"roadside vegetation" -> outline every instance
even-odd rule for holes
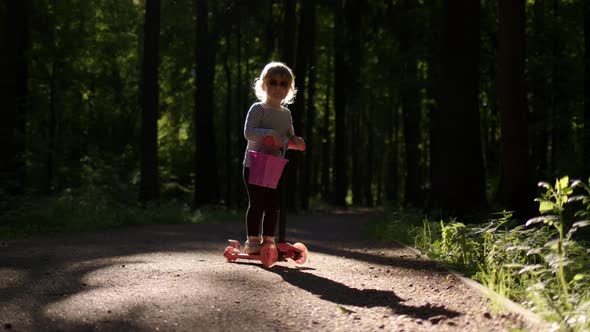
[[[31,193],[20,196],[9,197],[1,200],[0,215],[0,240],[19,239],[37,235],[49,235],[69,233],[89,232],[98,230],[149,224],[183,224],[213,221],[236,220],[243,211],[235,211],[223,206],[208,206],[194,211],[189,205],[191,192],[172,182],[165,184],[162,192],[163,198],[157,201],[141,202],[137,200],[138,184],[136,179],[121,180],[119,168],[106,165],[95,166],[93,162],[86,160],[83,165],[84,170],[80,186],[76,189],[68,188],[57,194],[49,195]]]
[[[371,235],[386,241],[400,241],[417,248],[431,258],[445,263],[483,284],[497,293],[523,305],[551,322],[557,322],[561,331],[588,331],[590,327],[590,246],[588,234],[590,222],[590,188],[588,184],[578,180],[570,181],[569,177],[563,177],[552,184],[545,182],[538,183],[544,192],[534,200],[539,204],[539,216],[523,222],[516,221],[510,212],[505,211],[494,214],[488,221],[479,224],[463,223],[459,220],[435,220],[423,219],[414,214],[396,212],[390,213],[388,218],[373,224],[370,230]]]

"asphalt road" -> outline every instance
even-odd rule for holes
[[[244,240],[242,221],[186,225],[165,225],[145,226],[86,234],[38,238],[6,242],[0,250],[0,330],[15,331],[321,331],[508,331],[512,328],[535,329],[516,314],[495,312],[487,299],[442,268],[406,248],[372,243],[364,238],[363,225],[372,215],[346,212],[326,215],[306,216],[290,216],[287,234],[289,242],[303,242],[309,249],[309,264],[300,269],[292,262],[280,262],[269,270],[256,261],[227,262],[222,254],[230,238]]]

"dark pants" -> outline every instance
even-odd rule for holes
[[[283,184],[283,178],[281,178],[276,189],[259,186],[248,183],[249,173],[249,168],[243,168],[243,177],[247,190],[249,203],[246,215],[247,236],[260,236],[260,228],[262,224],[262,236],[274,236],[277,223],[280,211],[281,196],[280,191]]]

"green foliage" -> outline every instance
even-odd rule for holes
[[[62,1],[34,0],[31,4],[27,110],[26,115],[26,155],[28,188],[56,193],[77,185],[81,157],[116,158],[128,149],[131,157],[125,167],[129,173],[136,170],[139,157],[140,129],[140,85],[145,1],[79,0]],[[315,47],[306,51],[315,62],[310,71],[314,73],[313,119],[300,113],[304,127],[296,129],[312,148],[307,153],[314,166],[310,179],[331,179],[335,169],[327,157],[334,154],[336,104],[355,102],[354,112],[347,112],[349,127],[357,153],[351,153],[346,163],[338,166],[348,170],[355,160],[368,160],[372,166],[362,170],[369,173],[373,196],[390,202],[401,198],[404,181],[406,152],[402,117],[404,99],[413,94],[419,95],[420,131],[417,149],[423,169],[421,183],[426,186],[430,156],[430,115],[436,113],[440,101],[441,45],[442,18],[440,2],[387,2],[371,0],[363,3],[359,29],[370,32],[361,39],[358,66],[359,77],[347,77],[337,83],[357,80],[361,87],[341,97],[335,83],[336,55],[343,54],[342,46],[335,38],[336,21],[340,19],[335,2],[317,3]],[[531,138],[538,173],[550,174],[555,171],[580,173],[583,124],[583,92],[584,42],[582,1],[528,2],[526,12],[527,53],[525,75],[532,88],[527,93],[531,124],[527,132],[540,134]],[[213,114],[217,162],[221,176],[221,200],[234,205],[243,194],[239,172],[244,140],[241,131],[245,112],[254,98],[250,85],[266,62],[280,59],[285,46],[298,40],[283,40],[285,3],[276,1],[227,1],[209,2],[209,27],[213,36],[208,47],[215,59]],[[158,156],[163,185],[171,181],[185,187],[193,187],[195,150],[193,115],[199,112],[195,107],[195,21],[191,0],[162,1],[160,35]],[[486,1],[481,6],[481,35],[480,106],[483,154],[491,197],[496,197],[499,170],[500,122],[495,108],[498,16],[496,2]],[[310,76],[296,78],[303,88],[300,95],[310,95]],[[320,193],[325,200],[334,183],[312,183],[312,188],[328,188]],[[413,36],[411,45],[403,45],[402,35],[407,33]],[[416,77],[408,77],[408,68],[417,70]],[[299,21],[294,28],[297,34],[300,27]],[[552,157],[547,159],[550,145]]]
[[[20,207],[12,209],[0,218],[0,238],[20,238],[35,235],[44,235],[61,233],[82,232],[142,224],[181,223],[189,222],[191,214],[189,209],[185,206],[173,204],[159,205],[155,204],[143,205],[136,203],[128,205],[117,201],[99,191],[82,192],[77,190],[67,190],[60,194],[50,197],[22,197],[14,201]]]
[[[63,233],[86,232],[95,230],[130,226],[144,224],[167,224],[213,222],[239,219],[238,213],[220,208],[209,207],[193,212],[183,199],[167,197],[165,201],[142,203],[137,202],[137,189],[132,178],[126,178],[120,167],[113,166],[102,161],[85,157],[82,162],[82,183],[80,187],[66,189],[54,196],[37,196],[31,195],[14,198],[4,207],[7,211],[0,216],[0,239],[8,239],[28,237],[34,235],[46,235]]]
[[[380,237],[391,241],[405,239],[410,235],[414,237],[414,245],[432,258],[450,264],[500,294],[523,304],[551,321],[558,322],[563,330],[584,331],[590,329],[590,262],[588,258],[590,251],[586,236],[581,236],[579,231],[590,224],[590,186],[578,180],[570,181],[568,176],[555,181],[554,185],[542,182],[538,185],[545,189],[537,199],[541,216],[529,220],[523,225],[516,222],[510,212],[504,211],[494,215],[487,223],[479,225],[466,225],[455,220],[434,222],[424,219],[421,227],[414,222],[403,222],[404,215],[390,214],[390,218],[395,218],[388,227],[386,222],[381,222],[378,230],[383,232]],[[389,228],[395,228],[396,232],[390,232]]]
[[[556,233],[550,240],[528,252],[528,256],[538,256],[544,264],[536,265],[527,265],[518,273],[526,273],[533,274],[539,279],[528,288],[533,304],[541,303],[546,307],[550,317],[560,320],[565,326],[574,328],[581,327],[586,329],[590,328],[590,282],[588,272],[590,265],[587,257],[590,252],[586,243],[578,241],[573,237],[579,229],[590,225],[590,219],[575,220],[580,217],[587,217],[590,210],[590,191],[589,186],[578,180],[572,181],[567,176],[555,181],[554,187],[544,181],[538,184],[547,190],[537,199],[542,216],[528,220],[526,226],[542,224],[541,230]],[[581,205],[573,206],[579,209],[573,215],[575,219],[566,218],[566,208],[579,201]],[[580,188],[585,192],[573,196],[575,188]]]
[[[412,242],[413,238],[412,234],[407,229],[417,229],[420,224],[421,220],[417,213],[411,211],[397,210],[389,210],[384,213],[382,218],[378,218],[372,219],[370,223],[368,223],[365,230],[368,236],[371,238],[386,242],[393,240],[408,244]]]

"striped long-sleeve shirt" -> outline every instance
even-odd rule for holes
[[[276,146],[270,147],[263,145],[263,139],[270,135],[274,136],[278,135],[281,139],[283,144],[287,142],[290,137],[294,136],[294,131],[292,123],[292,117],[290,111],[286,108],[276,109],[264,103],[258,102],[252,105],[247,115],[244,127],[244,136],[248,142],[243,163],[244,167],[249,167],[250,163],[248,151],[250,150],[260,152],[277,156],[281,155],[282,149]]]

